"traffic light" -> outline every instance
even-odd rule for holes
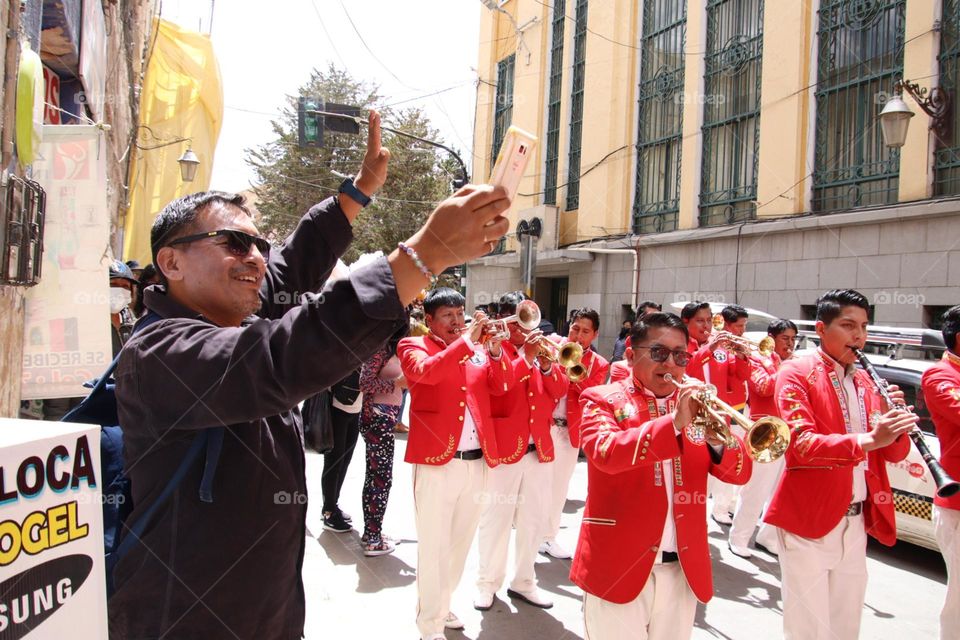
[[[326,102],[320,98],[301,96],[298,101],[298,143],[300,147],[322,147],[324,143],[323,132],[327,130],[338,133],[359,134],[360,126],[356,119],[362,115],[363,111],[358,107],[348,105]],[[339,117],[328,115],[323,116],[321,112],[342,114],[346,117]]]

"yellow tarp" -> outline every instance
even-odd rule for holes
[[[202,34],[184,30],[173,23],[155,18],[151,37],[151,51],[144,80],[140,109],[140,127],[137,131],[137,144],[131,148],[129,207],[124,224],[123,260],[136,259],[143,265],[151,261],[150,229],[156,215],[167,203],[180,196],[209,189],[215,149],[223,118],[223,97],[220,73],[210,38]],[[182,182],[177,160],[188,147],[187,141],[163,145],[179,138],[192,138],[190,145],[201,162],[193,182]]]

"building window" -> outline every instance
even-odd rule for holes
[[[935,156],[935,195],[952,195],[960,193],[960,146],[958,142],[960,131],[960,108],[956,107],[957,91],[960,86],[960,0],[943,0],[941,28],[941,48],[939,56],[940,76],[938,85],[953,97],[954,104],[949,125],[952,137],[942,141],[938,140]]]
[[[900,151],[888,148],[883,142],[878,116],[884,97],[889,95],[896,79],[902,77],[905,15],[905,0],[875,0],[852,2],[848,0],[823,0],[819,13],[818,42],[818,73],[816,95],[815,167],[813,177],[813,209],[818,212],[897,202]]]
[[[563,51],[565,15],[565,0],[554,0],[552,24],[551,67],[550,69],[545,156],[546,158],[545,171],[544,204],[556,205],[559,147],[560,114],[561,100]]]
[[[700,200],[700,226],[729,224],[755,218],[759,137],[763,10],[764,0],[710,0],[707,6],[707,47],[704,97],[703,160]]]
[[[681,159],[685,32],[687,3],[674,0],[644,0],[643,9],[641,44],[641,71],[638,92],[639,98],[636,185],[633,214],[633,225],[636,234],[674,230],[677,226]]]
[[[515,55],[510,56],[498,62],[496,95],[494,115],[493,142],[490,168],[491,172],[507,130],[511,124],[512,116]]]
[[[566,210],[574,210],[579,208],[579,190],[584,89],[586,33],[588,0],[577,0],[574,39],[570,127],[570,138],[567,187],[566,196]]]

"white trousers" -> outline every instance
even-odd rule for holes
[[[551,430],[555,453],[555,460],[548,466],[552,467],[551,494],[547,499],[546,526],[544,532],[544,540],[554,540],[559,533],[561,517],[566,500],[570,481],[575,470],[579,454],[579,449],[572,446],[569,441],[568,428],[552,425]]]
[[[443,632],[452,594],[460,581],[467,556],[479,523],[488,468],[483,459],[466,461],[455,458],[441,466],[414,464],[413,471],[415,514],[418,543],[417,587],[418,591],[417,625],[423,638]]]
[[[551,495],[552,463],[540,463],[536,453],[526,453],[516,464],[502,464],[488,471],[487,490],[485,494],[485,504],[479,527],[479,569],[477,587],[481,592],[496,593],[505,581],[511,529],[515,525],[515,560],[514,577],[509,588],[523,592],[532,591],[537,585],[534,566],[544,531],[544,516],[547,497]]]
[[[691,636],[696,615],[697,601],[686,580],[679,562],[655,564],[646,585],[637,598],[627,604],[616,604],[587,593],[584,598],[585,640],[688,640]]]
[[[948,579],[946,597],[940,616],[940,638],[954,640],[960,636],[960,511],[952,509],[933,506],[933,519],[936,538],[946,565]]]
[[[866,557],[866,535],[863,515],[843,517],[838,525],[822,538],[812,539],[801,537],[780,529],[778,533],[782,584],[784,636],[786,640],[857,640],[859,632],[867,582]]]
[[[784,467],[784,458],[782,457],[775,461],[763,464],[754,463],[749,481],[741,489],[739,499],[729,536],[729,542],[736,546],[747,547],[765,505],[771,497]],[[776,528],[765,524],[756,540],[772,551],[776,552]],[[772,549],[769,543],[773,544]]]
[[[741,486],[724,482],[709,474],[708,479],[708,493],[712,495],[713,503],[712,513],[716,515],[725,515],[734,512],[737,505],[737,499]],[[745,432],[738,424],[733,424],[730,429],[733,434],[738,435],[742,438],[745,436]]]

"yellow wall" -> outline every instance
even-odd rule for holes
[[[639,37],[643,0],[609,0],[589,5],[579,210],[565,212],[566,188],[557,188],[557,204],[560,209],[560,244],[566,244],[630,231],[635,184],[637,87],[639,72]],[[812,185],[815,103],[817,16],[815,2],[765,1],[757,197],[759,217],[776,217],[809,211]],[[521,25],[536,15],[540,21],[524,29],[523,40],[530,49],[517,49],[514,27],[504,15],[483,8],[478,66],[482,80],[495,84],[497,61],[516,51],[513,123],[538,135],[540,142],[519,191],[538,195],[517,198],[513,212],[541,204],[544,178],[546,111],[549,86],[552,4],[530,0],[510,0],[503,5]],[[682,154],[679,228],[688,229],[697,226],[702,156],[702,103],[707,0],[688,0]],[[929,30],[939,15],[939,2],[909,0],[906,7],[904,75],[929,88],[936,81],[939,35]],[[899,197],[902,202],[931,197],[933,140],[928,131],[929,119],[905,96],[918,116],[913,118],[902,154]],[[568,178],[569,126],[576,0],[566,0],[557,185],[564,185]],[[490,173],[494,87],[480,82],[475,137],[474,181],[483,181]],[[588,174],[583,174],[611,151],[626,146]]]

